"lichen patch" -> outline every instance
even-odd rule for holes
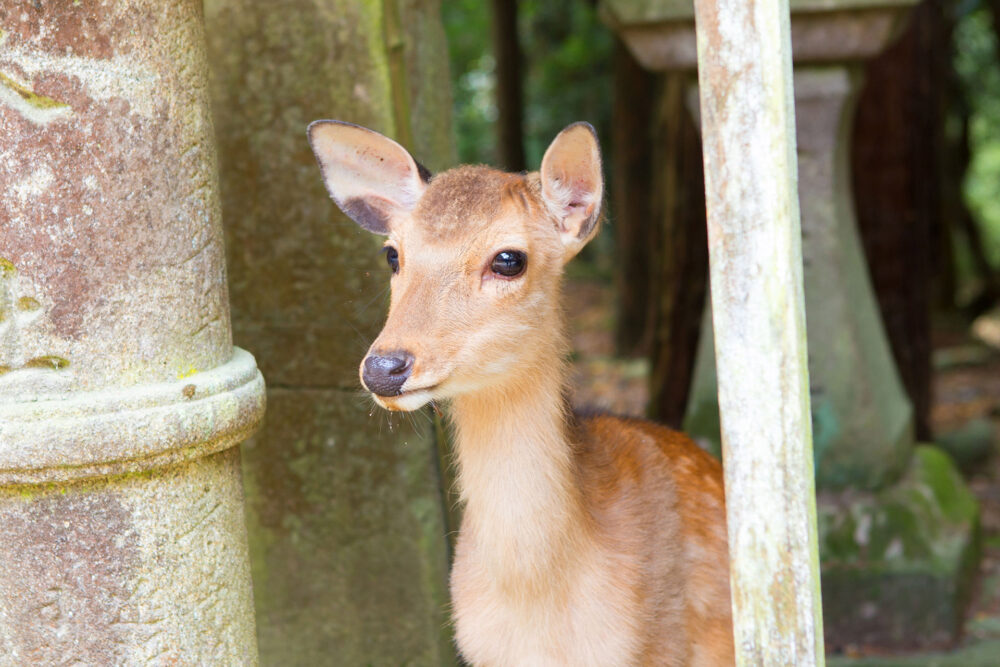
[[[55,120],[72,116],[72,108],[67,104],[34,92],[27,86],[19,83],[12,78],[0,72],[0,103],[10,107],[35,124],[44,125]]]

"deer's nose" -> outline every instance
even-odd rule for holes
[[[414,359],[412,355],[405,351],[393,351],[393,352],[369,354],[364,361],[362,377],[364,383],[368,390],[377,395],[387,397],[399,395],[402,386],[410,375],[413,365]]]

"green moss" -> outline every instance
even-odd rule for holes
[[[855,659],[839,656],[827,659],[827,664],[831,667],[997,667],[997,657],[1000,653],[1000,640],[973,643],[951,652],[885,657],[868,657]]]
[[[908,471],[898,483],[877,494],[866,493],[850,495],[846,505],[824,509],[819,523],[822,558],[826,565],[836,563],[845,565],[897,569],[951,567],[977,524],[978,514],[976,503],[949,457],[933,447],[922,446],[917,448]],[[856,530],[859,525],[871,526],[865,530]]]
[[[0,278],[13,278],[17,272],[15,265],[7,259],[0,257]]]
[[[831,646],[872,641],[882,646],[909,647],[939,645],[952,640],[961,618],[979,551],[978,507],[949,457],[933,447],[921,446],[917,448],[904,475],[895,484],[880,492],[845,492],[836,497],[827,496],[820,514],[819,529],[822,569],[824,616],[827,638]]]
[[[41,307],[38,301],[31,297],[22,297],[18,299],[17,304],[18,309],[24,311],[32,311],[37,310]]]
[[[914,452],[914,476],[917,482],[930,489],[933,493],[938,505],[947,518],[953,521],[968,521],[973,519],[978,511],[975,499],[961,478],[951,459],[940,449],[925,445],[917,447]]]
[[[838,560],[854,560],[858,558],[861,548],[855,536],[858,526],[854,517],[848,512],[838,514],[824,510],[818,516],[819,533],[825,536],[824,549],[828,557]]]
[[[24,364],[24,368],[37,368],[59,370],[66,368],[70,365],[69,360],[55,355],[45,355],[47,356],[36,357],[29,360]]]
[[[930,545],[928,532],[936,532],[926,522],[926,514],[907,502],[891,502],[882,509],[876,521],[869,550],[870,560],[888,563],[930,559],[933,555]]]
[[[32,501],[52,493],[67,494],[68,484],[58,482],[48,482],[44,483],[20,485],[7,487],[7,491],[12,490],[23,500]],[[87,483],[80,485],[75,485],[79,488],[83,488]]]

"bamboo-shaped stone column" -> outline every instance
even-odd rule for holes
[[[123,0],[112,3],[0,1],[0,664],[254,664],[257,656],[238,446],[257,426],[264,409],[263,381],[251,355],[232,346],[200,0]]]

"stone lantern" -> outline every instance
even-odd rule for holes
[[[850,187],[849,152],[854,106],[861,80],[861,64],[881,51],[896,34],[913,0],[790,0],[802,236],[812,412],[823,583],[825,633],[828,648],[867,643],[904,647],[943,645],[955,638],[974,557],[978,522],[976,504],[948,457],[933,448],[914,445],[912,407],[904,392],[882,324],[856,228]],[[688,0],[603,0],[603,15],[643,67],[656,71],[691,71],[693,91],[697,61],[693,4]],[[685,429],[718,455],[720,442],[711,315],[706,310]],[[690,95],[692,111],[697,117],[697,95]]]

